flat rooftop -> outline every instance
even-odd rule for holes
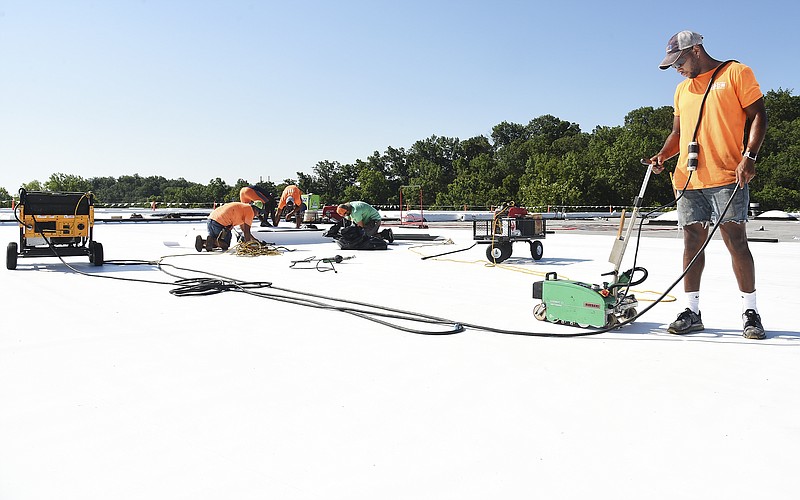
[[[681,273],[682,239],[678,227],[645,225],[638,249],[629,241],[622,269],[638,265],[648,269],[648,280],[633,288],[643,310],[664,294],[664,298],[635,322],[605,333],[539,321],[533,317],[532,284],[552,272],[565,279],[602,283],[619,220],[549,221],[542,260],[532,260],[527,242],[514,242],[512,257],[497,266],[486,260],[486,245],[474,241],[471,224],[430,223],[427,228],[391,226],[398,239],[385,251],[345,251],[318,232],[253,228],[259,238],[281,248],[278,255],[248,256],[194,251],[194,238],[206,234],[203,222],[97,223],[93,238],[104,246],[105,265],[94,266],[84,257],[19,258],[16,270],[2,269],[0,359],[0,497],[11,499],[287,499],[686,498],[795,498],[800,405],[800,328],[796,317],[800,226],[797,222],[751,221],[748,234],[779,242],[753,241],[759,306],[768,339],[748,340],[741,336],[741,301],[724,244],[715,240],[707,248],[701,303],[705,331],[681,337],[665,330],[683,308],[681,284],[669,290]],[[184,279],[211,277],[243,286],[212,295],[174,295]],[[15,223],[0,224],[0,241],[19,241]],[[330,270],[318,260],[348,256]]]

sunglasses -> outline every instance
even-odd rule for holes
[[[683,51],[684,53],[680,55],[678,59],[670,66],[676,69],[680,67],[685,63],[688,56],[688,55],[687,51],[691,51],[691,47]]]

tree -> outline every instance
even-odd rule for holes
[[[518,204],[530,207],[558,205],[580,205],[584,203],[581,191],[571,180],[560,160],[544,153],[532,155],[525,174],[521,177]]]
[[[297,181],[287,178],[281,184],[259,183],[279,195],[286,185],[297,184],[304,191],[319,194],[323,203],[329,204],[361,198],[375,204],[395,204],[402,185],[422,185],[425,205],[446,207],[489,206],[511,200],[532,206],[544,204],[596,206],[628,205],[638,193],[645,170],[640,161],[659,150],[672,127],[673,111],[672,106],[635,108],[625,116],[623,125],[612,127],[598,126],[590,133],[583,133],[578,125],[550,115],[537,116],[524,125],[504,121],[494,126],[490,137],[478,136],[463,140],[435,135],[415,142],[408,150],[391,147],[349,164],[326,160],[317,163],[311,174],[297,172]],[[750,186],[751,199],[765,206],[787,209],[796,202],[796,193],[800,191],[800,96],[793,96],[793,91],[780,88],[766,92],[764,98],[769,120],[765,141],[759,153],[757,173]],[[56,173],[43,186],[50,190],[93,191],[96,200],[108,203],[140,203],[150,200],[183,203],[213,203],[238,199],[238,189],[248,182],[240,178],[233,187],[218,178],[205,185],[155,176],[142,177],[137,174],[118,177],[99,177],[86,180],[78,176]],[[651,176],[645,203],[659,205],[671,203],[674,197],[669,174]],[[37,180],[23,185],[29,191],[41,191],[43,187]],[[670,170],[675,163],[673,159],[666,165]]]
[[[320,197],[321,202],[335,202],[340,199],[342,193],[345,187],[348,183],[344,177],[340,163],[326,160],[317,163],[313,169],[315,181]]]
[[[209,182],[207,193],[215,203],[224,203],[230,201],[234,201],[229,198],[230,194],[230,187],[220,178],[215,178]],[[236,201],[238,201],[238,193],[237,191]]]
[[[510,145],[516,142],[523,142],[529,138],[528,129],[523,125],[504,121],[493,127],[491,136],[494,147],[497,150]]]
[[[27,183],[23,183],[21,187],[21,188],[26,190],[27,191],[42,191],[43,189],[41,184],[38,180],[34,180]]]
[[[388,147],[381,158],[390,181],[393,185],[395,192],[401,185],[408,184],[409,174],[408,156],[406,152],[403,148],[398,148]]]
[[[768,124],[764,142],[758,154],[759,159],[756,167],[757,175],[750,183],[751,201],[759,203],[762,209],[788,209],[800,207],[797,195],[800,190],[800,96],[792,96],[792,90],[777,89],[766,92],[764,97],[768,118]]]
[[[301,172],[297,172],[298,180],[296,183],[303,193],[317,193],[318,191],[315,180],[314,180],[313,176]]]
[[[581,130],[578,124],[561,120],[551,115],[543,115],[530,121],[526,128],[530,137],[539,136],[545,138],[548,143],[553,143],[556,139],[567,136],[580,134]]]
[[[785,209],[790,210],[795,210],[800,209],[800,191],[779,186],[769,186],[754,194],[753,200],[757,199],[760,205],[760,209],[764,211]]]
[[[241,188],[249,186],[251,184],[246,180],[240,178],[230,189],[226,197],[226,200],[231,201],[239,201],[239,195]]]
[[[381,200],[374,200],[374,203],[383,204],[389,204],[396,203],[400,186],[408,184],[409,180],[409,163],[408,156],[404,149],[389,147],[383,154],[376,151],[365,160],[367,161],[357,160],[354,166],[355,170],[360,177],[362,170],[368,169],[379,174],[385,178],[389,185],[381,189],[385,194]]]
[[[200,184],[193,184],[185,188],[179,188],[187,203],[208,204],[216,201],[213,193],[210,193],[208,187]]]
[[[429,205],[435,200],[436,194],[442,186],[449,184],[454,178],[454,162],[459,152],[459,139],[432,136],[427,139],[415,142],[408,154],[409,166],[409,184],[421,185],[423,189],[424,204]]]
[[[792,96],[793,90],[779,88],[776,90],[770,90],[764,95],[765,105],[770,123],[775,122],[792,122],[800,117],[800,96]]]
[[[88,181],[79,176],[60,173],[53,173],[50,177],[44,184],[44,189],[47,191],[58,192],[87,192],[91,190],[91,182]]]
[[[464,158],[457,159],[455,163],[456,169],[456,175],[453,181],[448,185],[446,190],[438,193],[436,197],[436,204],[443,207],[453,207],[460,208],[465,206],[475,208],[484,208],[498,203],[506,199],[506,195],[499,195],[496,191],[498,182],[494,174],[498,172],[496,161],[492,153],[488,152],[477,156],[468,161]]]
[[[360,195],[358,199],[366,201],[371,204],[386,204],[392,195],[389,183],[385,176],[379,172],[368,168],[364,168],[359,172],[358,179],[358,183]]]

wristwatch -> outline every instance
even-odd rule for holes
[[[754,161],[758,160],[757,159],[757,154],[754,154],[749,151],[751,150],[748,150],[742,155]]]

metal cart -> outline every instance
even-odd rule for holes
[[[537,261],[543,257],[543,245],[540,239],[544,239],[546,234],[546,221],[539,216],[531,217],[502,217],[491,220],[473,220],[473,239],[479,243],[489,245],[486,252],[487,259],[494,263],[499,263],[509,258],[512,254],[512,243],[526,241],[529,245],[532,258]]]
[[[50,192],[26,191],[23,187],[20,191],[20,200],[15,213],[20,229],[20,243],[10,242],[7,247],[6,265],[9,270],[16,269],[18,257],[43,257],[88,255],[90,263],[96,266],[103,265],[103,245],[93,240],[94,210],[92,193],[68,192]]]

